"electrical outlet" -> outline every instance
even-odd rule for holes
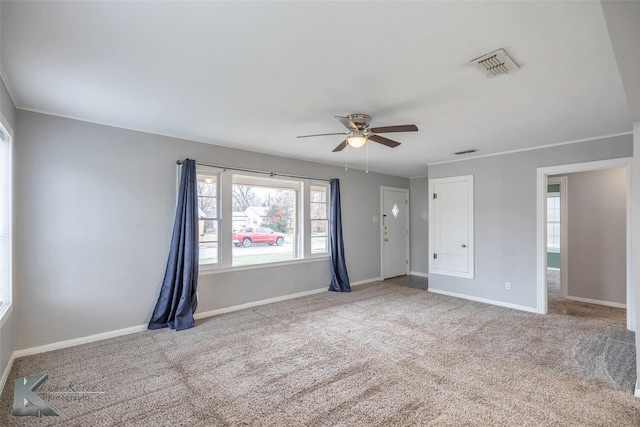
[[[511,290],[511,282],[506,282],[505,287],[506,290],[509,291]]]

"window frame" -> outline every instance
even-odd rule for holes
[[[217,222],[217,241],[216,262],[208,263],[199,263],[199,269],[212,269],[219,268],[221,264],[221,243],[220,245],[221,237],[222,218],[221,201],[221,187],[220,183],[221,177],[221,170],[213,167],[196,165],[196,176],[208,176],[214,179],[216,188],[215,192],[216,218],[204,217],[203,221],[211,220]],[[209,195],[205,196],[201,196],[198,190],[198,203],[201,197],[212,197]],[[200,209],[200,204],[198,204],[198,208]],[[198,219],[200,222],[200,217]]]
[[[217,174],[217,205],[219,218],[218,231],[218,264],[199,264],[199,274],[203,275],[260,268],[268,268],[273,266],[316,261],[329,258],[329,249],[327,240],[327,252],[311,254],[311,226],[310,213],[311,187],[321,186],[326,188],[327,210],[330,206],[330,186],[328,181],[289,176],[285,174],[267,173],[230,168],[201,165],[196,164],[196,172],[199,176],[202,170]],[[233,266],[233,245],[231,244],[233,228],[233,194],[234,176],[245,177],[255,177],[257,181],[273,179],[277,181],[297,183],[299,190],[296,203],[296,230],[294,242],[295,252],[295,258],[289,260]],[[329,211],[327,211],[327,222],[329,215]],[[228,246],[222,242],[229,242]]]
[[[12,191],[13,159],[12,155],[13,145],[13,130],[0,112],[0,147],[1,155],[6,157],[6,159],[0,159],[6,161],[6,167],[2,168],[4,175],[4,189],[0,189],[0,196],[3,196],[0,207],[3,211],[0,217],[4,216],[6,222],[0,225],[0,233],[6,231],[6,241],[0,251],[6,251],[6,281],[0,275],[0,326],[4,325],[5,320],[9,317],[13,306],[12,295],[13,288],[12,275],[12,236],[13,232],[12,225]],[[5,226],[6,230],[2,230]]]
[[[329,238],[329,228],[330,206],[330,184],[326,182],[311,181],[309,186],[309,214],[306,218],[306,220],[309,224],[309,247],[308,254],[311,256],[328,256],[330,251]],[[325,221],[327,233],[326,238],[326,251],[322,252],[313,252],[312,242],[314,237],[313,236],[312,223],[315,221]],[[311,204],[319,204],[323,202],[316,202],[312,200],[311,195],[314,187],[323,187],[325,194],[325,199],[324,203],[325,207],[325,219],[314,218],[311,212]]]
[[[560,213],[561,207],[560,192],[547,192],[547,202],[546,225],[547,231],[546,230],[547,253],[560,253],[561,238],[561,234]],[[550,220],[550,209],[557,211],[557,216],[558,220]],[[557,225],[557,233],[549,233],[549,226],[552,224]],[[550,236],[557,238],[558,244],[557,246],[550,244]],[[549,205],[549,200],[553,198],[556,203],[557,201],[557,206],[551,207]]]

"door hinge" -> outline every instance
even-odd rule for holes
[[[433,259],[437,259],[438,255],[437,257],[437,253],[434,253],[433,255]]]
[[[437,193],[433,193],[433,199],[437,199],[438,195],[437,197]]]

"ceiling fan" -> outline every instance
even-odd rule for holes
[[[348,132],[338,133],[331,133],[307,135],[297,136],[297,138],[301,138],[332,135],[346,135],[346,139],[336,147],[332,152],[337,152],[343,150],[348,144],[352,147],[357,148],[364,146],[368,140],[376,142],[392,148],[399,146],[399,142],[377,135],[382,133],[418,131],[418,127],[414,124],[378,127],[370,127],[369,125],[371,118],[369,115],[357,113],[358,114],[350,114],[346,116],[333,116],[339,121],[348,129]]]

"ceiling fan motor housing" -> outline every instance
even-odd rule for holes
[[[357,127],[361,131],[367,128],[369,125],[371,118],[369,115],[363,114],[358,114],[360,113],[356,114],[351,114],[347,116]]]

